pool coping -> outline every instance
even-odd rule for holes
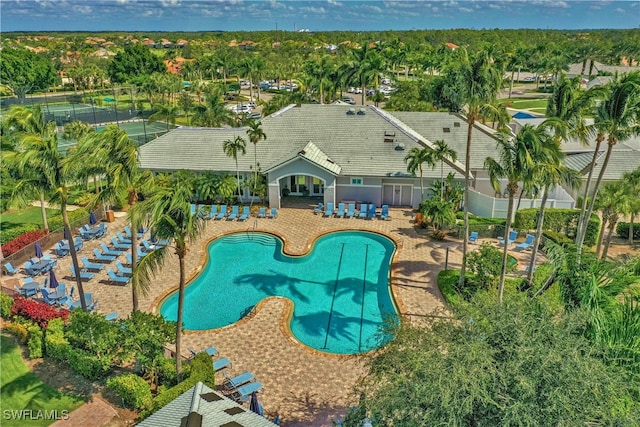
[[[305,246],[305,251],[298,253],[288,250],[291,244],[280,233],[273,231],[256,230],[251,232],[273,235],[283,241],[282,253],[287,256],[294,257],[302,257],[309,254],[318,240],[325,235],[337,232],[351,232],[356,231],[377,234],[389,239],[394,243],[395,247],[391,258],[388,281],[390,296],[396,310],[399,322],[406,321],[405,316],[406,308],[401,299],[392,278],[398,269],[397,260],[403,242],[391,234],[381,231],[361,228],[351,229],[338,228],[317,233],[309,237]],[[250,321],[260,310],[264,304],[273,299],[285,301],[285,311],[280,318],[280,330],[288,341],[297,345],[306,351],[314,355],[319,355],[336,359],[353,359],[379,352],[385,345],[371,351],[354,354],[342,354],[323,352],[303,343],[296,338],[289,326],[294,312],[294,303],[288,298],[280,296],[271,296],[261,299],[248,314],[232,324],[221,327],[204,330],[193,330],[183,329],[183,335],[199,335],[232,328],[240,326]],[[194,279],[201,273],[209,257],[209,251],[204,249],[197,266],[189,275],[185,282],[185,290]],[[179,285],[170,288],[159,294],[153,301],[151,305],[151,312],[159,315],[159,306],[171,294],[179,290]],[[201,248],[206,249],[213,241],[228,235],[246,233],[248,231],[232,231],[218,234],[208,239],[201,244]]]

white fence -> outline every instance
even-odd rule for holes
[[[480,216],[494,218],[506,218],[508,207],[508,198],[498,198],[470,189],[469,198],[469,210],[474,214]],[[546,208],[566,208],[570,209],[575,208],[575,201],[563,188],[557,187],[549,196],[546,204]],[[534,208],[538,208],[541,204],[541,199],[531,199],[523,198],[520,202],[519,209]],[[514,216],[518,201],[516,197],[514,201]]]

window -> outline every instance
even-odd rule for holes
[[[445,127],[444,129],[443,127],[443,131],[444,133],[448,133],[450,132],[450,128],[449,127]]]
[[[362,185],[363,183],[363,179],[360,177],[352,177],[351,180],[351,185]]]

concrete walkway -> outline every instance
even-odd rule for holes
[[[101,427],[110,423],[118,414],[112,406],[100,397],[94,396],[91,401],[81,406],[77,409],[68,414],[68,418],[57,421],[50,426],[52,427],[85,427],[89,426],[94,427]]]

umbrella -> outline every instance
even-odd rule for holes
[[[93,211],[91,211],[89,217],[89,222],[91,225],[95,225],[97,222],[96,216],[95,215]]]
[[[35,250],[35,256],[39,258],[42,258],[43,255],[41,245],[39,241],[36,241],[34,246]]]
[[[66,227],[64,229],[64,239],[69,240],[70,240],[70,234]]]
[[[49,273],[49,287],[53,289],[57,288],[59,283],[58,282],[56,278],[55,274],[53,270],[50,270]]]
[[[249,410],[256,413],[262,416],[260,405],[258,401],[257,392],[254,391],[251,395],[250,405]]]

